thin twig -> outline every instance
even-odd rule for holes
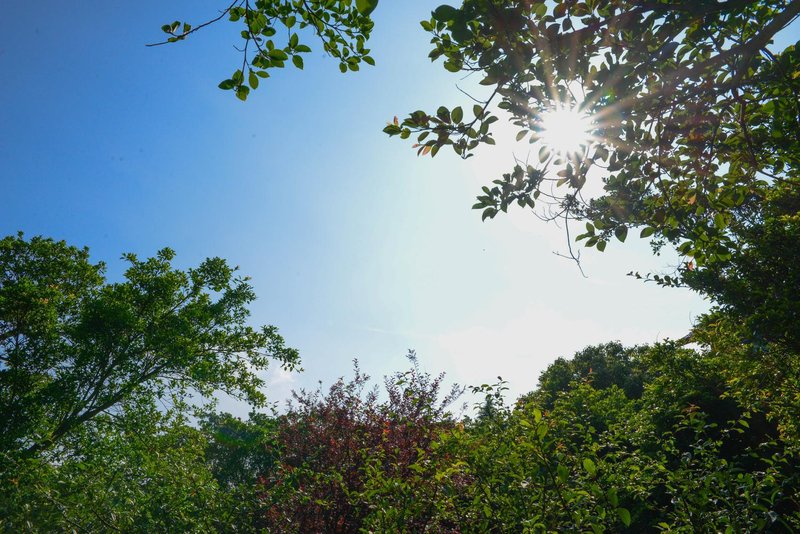
[[[219,16],[195,27],[190,30],[179,35],[173,35],[171,38],[161,42],[146,44],[145,47],[150,47],[159,46],[172,43],[178,40],[182,40],[189,35],[222,19],[229,13],[231,9],[241,2],[241,0],[235,0],[224,10],[223,10]],[[169,39],[176,39],[174,41]]]

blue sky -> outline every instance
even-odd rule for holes
[[[375,378],[403,368],[406,349],[416,348],[423,367],[466,385],[508,379],[512,396],[531,390],[546,364],[592,343],[619,340],[630,345],[684,335],[707,305],[688,291],[661,289],[624,276],[629,271],[666,267],[674,258],[653,258],[645,242],[610,246],[605,253],[584,252],[585,279],[573,264],[551,253],[565,250],[564,231],[521,211],[484,224],[470,207],[481,186],[513,166],[511,134],[500,131],[498,146],[464,162],[444,150],[436,159],[417,158],[409,143],[387,138],[381,131],[387,120],[415,109],[468,103],[455,84],[470,84],[427,60],[428,38],[418,24],[439,1],[383,1],[377,11],[372,49],[378,66],[344,76],[314,45],[303,72],[291,69],[273,74],[245,104],[215,87],[237,67],[236,28],[224,22],[174,46],[146,48],[144,44],[161,38],[159,25],[177,18],[197,23],[215,13],[216,2],[11,2],[0,21],[0,65],[6,81],[0,87],[0,183],[5,201],[0,217],[3,235],[21,230],[91,247],[93,259],[108,262],[110,279],[121,276],[123,251],[148,256],[166,245],[177,250],[179,266],[190,267],[208,256],[223,256],[252,278],[259,298],[253,307],[253,323],[278,325],[290,345],[300,348],[305,372],[298,374],[270,373],[270,397],[280,401],[292,387],[311,387],[349,373],[353,357]]]

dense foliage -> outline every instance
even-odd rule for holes
[[[454,427],[454,422],[446,410],[462,392],[455,386],[440,400],[443,375],[434,378],[420,371],[414,354],[410,352],[411,370],[385,378],[385,401],[380,402],[377,389],[367,389],[368,379],[356,366],[354,379],[346,382],[341,379],[332,386],[327,394],[302,392],[295,395],[295,405],[277,419],[276,444],[280,453],[277,468],[261,474],[258,490],[265,510],[255,523],[269,531],[290,532],[357,532],[376,512],[385,479],[390,479],[406,485],[424,470],[423,458],[442,430]],[[432,504],[418,497],[431,483],[425,483],[396,496],[388,513],[408,530],[424,531]]]
[[[538,387],[509,407],[504,400],[502,383],[472,388],[479,396],[473,417],[449,411],[464,390],[455,386],[443,395],[443,376],[433,377],[421,371],[412,352],[410,370],[387,377],[381,393],[356,366],[353,379],[334,382],[328,391],[298,392],[283,414],[253,412],[247,421],[208,408],[190,411],[180,393],[148,386],[57,436],[32,449],[34,426],[19,425],[4,443],[0,508],[4,530],[40,532],[76,530],[80,531],[383,532],[587,531],[772,532],[800,530],[800,396],[799,355],[784,343],[742,343],[748,325],[721,308],[705,318],[693,333],[703,349],[687,349],[671,343],[628,349],[616,342],[587,348],[570,358],[558,358],[540,377]],[[2,288],[7,332],[12,328],[10,320],[43,299],[38,291],[47,289],[56,278],[76,285],[89,280],[102,290],[101,267],[87,262],[85,252],[46,239],[7,238],[6,274]],[[14,322],[38,348],[59,336],[40,337],[24,325],[60,325],[60,336],[66,336],[100,292],[84,294],[68,318],[49,312],[49,322]],[[4,414],[24,414],[35,404],[43,414],[54,409],[36,387],[29,387],[30,397],[7,397]],[[20,373],[6,359],[3,365],[4,395],[12,391],[9,380]],[[54,369],[26,382],[44,387],[60,375]],[[27,271],[8,259],[25,257]],[[41,352],[30,352],[29,366],[41,359]],[[50,249],[53,263],[36,255]],[[200,417],[193,423],[185,416],[191,412]]]
[[[686,271],[728,262],[748,246],[742,227],[761,215],[764,202],[782,185],[797,189],[800,73],[800,49],[793,45],[783,50],[770,50],[770,42],[800,14],[800,2],[794,0],[669,2],[665,1],[579,0],[465,0],[461,6],[440,5],[421,26],[432,34],[431,60],[443,59],[446,70],[477,74],[491,93],[470,112],[441,106],[434,112],[417,111],[385,128],[388,135],[417,136],[418,153],[435,155],[445,145],[466,158],[480,144],[495,144],[490,130],[499,117],[492,113],[496,105],[519,131],[517,141],[529,143],[535,161],[518,161],[512,170],[484,189],[475,206],[488,219],[516,204],[530,210],[543,205],[542,217],[582,222],[578,239],[602,251],[613,236],[624,242],[630,228],[641,228],[641,237],[650,237],[656,250],[669,242],[686,261],[676,274],[657,278],[661,283],[675,284]],[[546,113],[562,108],[579,110],[589,121],[587,136],[581,147],[564,154],[540,142]]]
[[[734,357],[709,350],[700,352],[668,344],[628,349],[614,343],[585,349],[572,360],[560,360],[543,374],[538,389],[511,408],[502,402],[502,384],[474,388],[486,395],[473,419],[454,420],[439,417],[403,425],[379,423],[373,400],[362,402],[363,377],[335,385],[324,399],[304,395],[302,404],[280,419],[279,443],[283,443],[284,466],[273,468],[262,481],[260,499],[268,511],[258,524],[280,532],[337,531],[393,532],[398,531],[462,532],[509,531],[545,532],[562,530],[717,532],[791,531],[800,528],[800,465],[797,431],[790,428],[799,407],[797,381],[789,378],[785,384],[794,396],[773,399],[766,390],[758,400],[747,396],[756,391],[739,380]],[[433,398],[415,388],[402,390],[411,405],[432,407]],[[639,369],[634,385],[628,373],[609,370]],[[377,412],[392,413],[395,396]],[[782,405],[792,398],[790,410]]]
[[[248,304],[255,298],[251,286],[221,259],[213,258],[185,272],[172,267],[173,252],[167,248],[146,261],[129,254],[124,257],[129,265],[122,282],[109,283],[104,280],[104,265],[89,262],[88,251],[37,236],[27,241],[21,234],[0,239],[0,437],[0,510],[18,517],[43,519],[38,528],[46,531],[75,524],[87,529],[107,522],[102,504],[107,502],[120,528],[150,528],[140,513],[165,526],[183,505],[197,510],[210,480],[204,469],[196,470],[204,446],[198,433],[185,425],[184,417],[220,390],[258,405],[265,401],[259,372],[273,359],[290,368],[298,363],[297,351],[287,348],[274,327],[253,328],[247,324]],[[156,496],[158,491],[170,496],[176,507]],[[182,491],[198,498],[192,504],[180,496]],[[72,510],[82,508],[81,517],[72,517]],[[158,482],[159,478],[170,481],[170,488]],[[149,507],[160,510],[160,520]],[[107,495],[94,496],[106,487]]]
[[[442,391],[444,378],[424,373],[411,352],[409,370],[386,377],[383,390],[374,389],[356,364],[354,378],[335,382],[328,391],[298,392],[283,413],[265,411],[262,371],[272,359],[291,369],[299,360],[273,327],[254,328],[247,323],[253,288],[223,260],[214,257],[189,270],[176,269],[169,248],[146,260],[126,254],[128,268],[121,281],[107,282],[103,265],[90,263],[88,251],[43,237],[10,236],[0,240],[0,527],[3,532],[259,532],[800,532],[800,197],[800,99],[800,51],[794,46],[775,52],[768,43],[800,14],[800,0],[670,2],[613,0],[465,0],[460,7],[441,5],[421,26],[433,35],[431,57],[453,72],[477,72],[492,94],[466,117],[461,107],[416,112],[387,126],[389,135],[417,136],[419,154],[434,154],[449,144],[464,158],[482,143],[493,144],[494,100],[538,152],[538,164],[519,163],[480,196],[477,206],[490,219],[514,203],[529,209],[547,203],[545,216],[585,222],[584,242],[603,251],[612,235],[624,242],[629,228],[640,227],[656,251],[670,243],[685,259],[675,275],[653,277],[664,285],[684,284],[710,299],[714,306],[682,341],[629,348],[613,341],[552,362],[533,390],[509,406],[502,381],[471,388],[479,398],[471,415],[451,411],[463,388]],[[223,17],[242,25],[243,66],[220,85],[244,100],[268,71],[290,61],[302,69],[300,30],[314,33],[345,72],[372,61],[366,48],[377,0],[235,0],[215,19],[195,27],[177,22],[163,27],[172,43]],[[578,150],[557,152],[539,145],[543,115],[558,107],[578,107],[591,118],[591,134]],[[216,411],[211,398],[220,391],[251,402],[254,409],[247,420]],[[278,26],[288,31],[285,45],[274,40]]]

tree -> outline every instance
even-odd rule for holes
[[[170,36],[164,41],[147,46],[156,46],[181,41],[197,31],[227,17],[230,21],[241,25],[242,49],[242,64],[229,78],[218,84],[222,90],[233,90],[240,100],[246,100],[250,90],[258,88],[261,79],[268,78],[270,69],[283,68],[289,59],[298,70],[305,68],[302,54],[311,52],[311,48],[299,40],[304,30],[317,36],[325,52],[338,60],[340,72],[357,71],[362,62],[374,66],[374,61],[365,45],[371,33],[373,25],[370,15],[377,6],[379,0],[233,0],[218,16],[196,26],[178,20],[162,26],[162,31]],[[275,37],[282,26],[287,36],[285,44],[277,42]]]
[[[438,532],[507,531],[546,532],[578,529],[595,532],[718,532],[794,532],[800,525],[797,433],[778,431],[771,416],[775,407],[763,402],[746,402],[734,391],[739,388],[737,364],[710,352],[681,348],[672,343],[625,349],[614,343],[587,348],[577,354],[576,361],[562,360],[546,371],[540,383],[547,391],[536,390],[512,408],[502,402],[502,383],[474,389],[485,394],[492,411],[482,410],[481,417],[445,429],[431,447],[419,451],[418,468],[406,474],[366,472],[373,513],[366,519],[370,531],[396,531],[424,517],[427,529]],[[617,385],[614,367],[625,366],[641,370],[638,387],[627,392]],[[589,361],[607,367],[605,384],[582,379]],[[575,377],[567,384],[558,383],[563,367],[573,368]],[[407,505],[416,501],[426,503],[426,508]],[[774,399],[775,404],[791,403],[791,399]],[[781,393],[796,388],[796,381]]]
[[[242,420],[230,414],[209,412],[203,416],[200,427],[209,440],[206,452],[206,460],[219,483],[228,488],[240,490],[253,498],[253,487],[257,482],[259,477],[271,471],[278,460],[276,455],[266,454],[269,450],[277,451],[275,436],[277,428],[277,418],[256,412],[250,412],[248,420]]]
[[[796,354],[800,354],[800,301],[797,297],[797,289],[800,285],[800,188],[797,184],[781,183],[772,188],[766,195],[760,213],[732,221],[731,233],[741,245],[733,254],[730,261],[713,265],[708,268],[685,273],[685,281],[688,286],[713,298],[718,306],[707,322],[722,320],[739,323],[740,341],[762,347],[769,343],[780,343]]]
[[[2,486],[0,490],[0,528],[5,532],[70,532],[101,533],[115,531],[148,533],[172,531],[191,532],[229,531],[234,532],[248,531],[247,526],[237,522],[241,500],[215,481],[204,456],[205,439],[198,430],[189,426],[181,415],[151,403],[120,415],[101,414],[60,441],[57,463],[44,458],[21,459],[9,478],[6,462],[0,462]]]
[[[396,119],[383,130],[390,135],[408,139],[415,134],[417,154],[434,156],[446,145],[466,159],[482,144],[494,144],[491,128],[502,114],[519,129],[517,138],[533,156],[516,162],[512,170],[485,187],[473,207],[482,211],[483,219],[492,218],[516,204],[546,219],[564,219],[571,256],[579,261],[570,236],[603,252],[611,240],[625,241],[633,228],[650,241],[655,253],[671,245],[683,259],[672,273],[645,275],[661,285],[689,285],[752,327],[745,340],[788,343],[797,351],[796,327],[800,304],[786,289],[797,285],[797,192],[800,188],[800,48],[794,45],[776,51],[769,44],[800,15],[800,0],[737,0],[688,2],[612,0],[463,0],[460,6],[440,5],[421,26],[432,35],[431,60],[443,59],[446,70],[478,75],[490,93],[466,113],[462,107],[439,107],[435,112],[415,111],[402,121]],[[344,71],[352,67],[372,24],[362,25],[377,2],[343,0],[331,3],[235,2],[222,13],[245,23],[244,40],[273,33],[275,24],[293,25],[295,11],[326,41],[315,22],[327,17],[355,31],[355,51],[333,47]],[[566,116],[573,124],[576,145],[568,148],[551,146],[549,119]],[[244,65],[223,87],[246,91],[242,72],[249,63],[246,47]],[[163,28],[177,41],[196,31],[172,25]],[[293,52],[291,46],[273,56]]]
[[[470,117],[461,107],[439,107],[434,114],[419,110],[386,126],[384,132],[406,138],[416,134],[418,154],[434,156],[446,145],[465,158],[481,144],[494,144],[490,126],[499,119],[493,106],[508,113],[510,122],[519,128],[518,139],[537,151],[536,162],[518,160],[512,171],[485,187],[474,207],[489,219],[516,203],[548,219],[562,219],[586,223],[577,239],[602,251],[614,237],[623,242],[632,228],[641,228],[640,237],[649,238],[656,252],[669,243],[686,259],[673,275],[652,277],[661,284],[678,284],[689,271],[729,261],[742,247],[735,222],[757,211],[777,183],[798,187],[800,110],[797,96],[800,91],[800,50],[793,45],[780,52],[768,49],[773,38],[800,15],[800,0],[739,0],[686,2],[613,0],[464,0],[460,7],[441,4],[421,26],[432,34],[431,60],[443,59],[446,70],[480,75],[491,95],[474,106]],[[360,61],[371,62],[363,45],[373,27],[369,15],[378,4],[375,0],[307,2],[235,0],[217,18],[194,28],[177,22],[163,27],[173,43],[226,16],[243,23],[244,57],[242,67],[220,85],[246,99],[245,70],[251,87],[258,87],[258,77],[305,50],[290,29],[308,27],[322,39],[324,50],[340,60],[341,71],[356,70]],[[548,114],[566,110],[583,116],[578,147],[557,151],[545,144]],[[289,43],[280,50],[271,38],[280,24],[289,28]],[[594,193],[593,181],[602,180],[602,193]],[[255,50],[251,61],[247,47],[251,42]]]
[[[0,449],[5,455],[28,457],[50,450],[101,414],[119,415],[163,399],[179,406],[195,394],[207,397],[220,390],[259,405],[264,399],[258,374],[272,359],[291,369],[299,362],[296,350],[287,347],[274,326],[255,329],[246,324],[249,304],[255,297],[251,286],[220,258],[209,258],[197,267],[184,271],[172,268],[173,251],[166,249],[144,261],[129,253],[123,257],[129,264],[124,281],[109,284],[104,278],[104,264],[91,264],[87,250],[39,237],[28,240],[21,234],[0,240],[0,414]]]
[[[585,232],[576,238],[602,251],[613,236],[624,242],[630,228],[641,228],[641,237],[650,237],[655,251],[669,243],[686,259],[677,276],[655,277],[660,283],[677,283],[685,272],[728,261],[745,247],[735,227],[743,218],[757,216],[771,190],[782,184],[797,188],[800,150],[797,133],[800,122],[800,50],[793,45],[780,52],[768,49],[773,37],[799,16],[800,0],[740,0],[687,2],[611,0],[511,0],[465,0],[459,8],[442,4],[422,26],[433,35],[431,60],[443,59],[446,70],[480,75],[491,96],[475,105],[471,117],[460,108],[439,107],[435,113],[417,111],[385,128],[386,133],[406,138],[416,134],[418,153],[434,155],[446,145],[465,158],[480,144],[495,144],[489,128],[499,118],[491,112],[493,104],[510,115],[510,122],[519,128],[518,140],[537,145],[537,162],[518,161],[513,170],[485,188],[475,207],[488,219],[516,204],[528,209],[544,204],[543,217],[585,222]],[[553,151],[545,144],[548,113],[566,109],[584,116],[587,132],[579,147],[568,151]],[[589,192],[596,173],[602,175],[602,192],[593,195]]]
[[[444,374],[434,377],[420,370],[415,354],[409,351],[408,358],[412,365],[408,371],[396,373],[385,379],[386,401],[379,400],[377,388],[369,388],[369,379],[355,364],[354,377],[348,381],[340,379],[332,385],[326,395],[322,391],[294,393],[294,402],[277,421],[275,439],[279,461],[277,467],[262,473],[261,499],[265,513],[257,525],[261,529],[283,532],[353,532],[375,529],[372,523],[376,515],[390,513],[395,519],[402,518],[407,530],[424,532],[425,518],[433,512],[428,499],[415,499],[412,487],[386,497],[387,482],[400,480],[402,484],[426,469],[419,461],[441,432],[455,424],[447,409],[464,391],[455,385],[441,396]],[[420,483],[416,490],[431,486],[432,480]],[[386,506],[374,506],[384,497]],[[390,483],[392,490],[401,489]],[[429,480],[434,473],[427,471]]]
[[[261,495],[263,479],[278,468],[282,452],[277,439],[278,417],[253,411],[245,421],[230,414],[209,412],[203,416],[200,422],[200,429],[206,440],[204,463],[219,485],[232,505],[228,508],[230,516],[220,520],[227,525],[223,530],[258,531],[257,524],[263,511]]]
[[[558,358],[540,375],[537,388],[533,395],[537,404],[544,409],[551,409],[559,394],[569,390],[571,385],[582,382],[589,382],[597,391],[615,386],[621,389],[628,398],[640,398],[647,372],[641,362],[640,354],[645,348],[625,348],[618,341],[604,344],[588,347],[578,352],[570,359]]]

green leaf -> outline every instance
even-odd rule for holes
[[[376,8],[378,4],[378,0],[356,0],[356,7],[359,12],[363,15],[370,15]]]
[[[444,62],[444,68],[450,72],[458,72],[460,71],[462,67],[462,63],[458,61],[452,60],[454,59],[450,59]]]
[[[269,57],[274,60],[282,61],[286,61],[288,59],[288,55],[282,50],[276,48],[268,52]]]
[[[569,477],[569,469],[564,464],[559,464],[557,467],[557,474],[558,478],[561,483],[566,483]]]
[[[217,86],[221,89],[226,90],[228,90],[233,89],[236,85],[236,84],[232,79],[228,79],[223,81]]]
[[[597,471],[595,463],[591,459],[587,458],[585,458],[582,463],[584,468],[590,475],[594,475]]]
[[[631,515],[629,511],[625,508],[616,508],[616,512],[618,516],[625,526],[630,526],[631,520]]]
[[[292,62],[295,66],[297,68],[302,70],[304,67],[304,62],[302,57],[298,55],[293,55],[292,58]]]
[[[440,5],[431,13],[434,19],[440,22],[447,22],[458,18],[459,10],[452,6],[448,5]]]
[[[542,146],[539,151],[538,156],[540,162],[543,163],[550,157],[551,153],[550,149],[546,146]]]
[[[629,229],[625,226],[620,226],[615,229],[615,235],[619,241],[624,242],[627,236],[628,230]]]
[[[459,43],[466,41],[472,37],[472,33],[466,24],[466,21],[458,18],[451,28],[451,33],[454,40]]]
[[[451,118],[454,123],[460,123],[463,119],[463,109],[460,107],[455,107],[451,112]]]
[[[248,78],[249,84],[252,89],[257,89],[257,88],[259,84],[259,79],[257,75],[256,75],[254,71],[250,70]]]

